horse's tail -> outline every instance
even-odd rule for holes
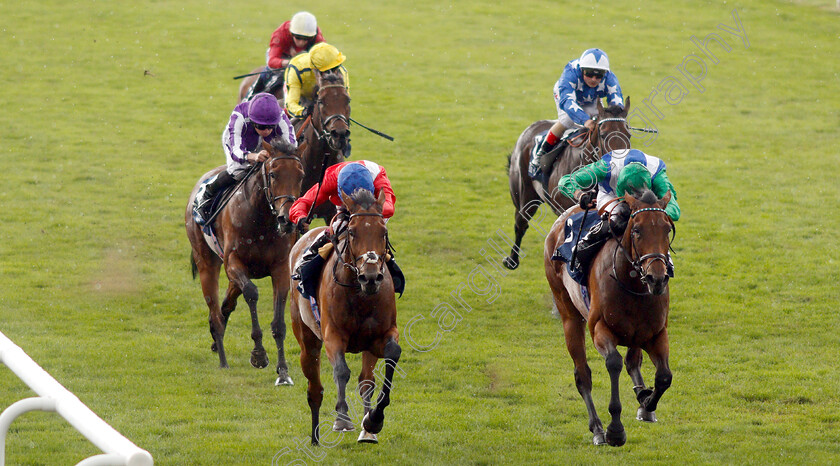
[[[510,152],[507,156],[507,158],[506,169],[508,173],[510,172],[511,162],[513,152]]]
[[[191,267],[192,277],[195,280],[197,276],[198,269],[192,252],[190,252],[190,263]]]

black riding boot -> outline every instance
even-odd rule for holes
[[[282,87],[283,83],[283,75],[272,72],[267,80],[263,91],[270,94],[274,94],[278,89]]]
[[[204,225],[211,214],[210,210],[215,196],[236,182],[236,179],[225,170],[218,174],[214,180],[206,185],[202,194],[196,197],[194,206],[195,220],[197,224]]]
[[[581,270],[585,270],[589,265],[591,261],[600,249],[602,244],[611,237],[611,233],[609,225],[609,217],[603,219],[589,230],[586,235],[582,237],[578,243],[574,254],[575,262],[571,267]]]
[[[257,78],[249,89],[244,99],[246,101],[250,100],[252,97],[258,93],[263,92],[269,79],[272,75],[267,69],[259,74]]]
[[[292,277],[300,282],[299,290],[305,298],[313,297],[317,288],[318,280],[318,275],[326,261],[319,253],[319,249],[331,241],[329,235],[324,232],[317,237],[315,241],[307,250],[300,259]]]

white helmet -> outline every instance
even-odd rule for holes
[[[292,17],[290,27],[290,32],[295,35],[310,37],[314,37],[317,33],[317,22],[315,16],[308,12],[303,11],[297,13]]]
[[[579,67],[583,69],[597,69],[607,71],[609,71],[609,62],[606,53],[596,47],[585,51],[581,56],[579,60]]]

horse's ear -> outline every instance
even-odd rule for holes
[[[624,200],[632,210],[635,210],[635,207],[634,207],[637,203],[638,202],[635,197],[628,193],[627,192],[624,196]]]
[[[384,209],[384,203],[385,205],[386,198],[384,190],[380,190],[379,197],[378,195],[377,200],[378,209],[381,213]]]
[[[600,98],[597,99],[597,109],[599,117],[603,117],[605,113],[604,111],[604,107],[603,106]]]
[[[658,202],[659,206],[664,209],[670,201],[671,199],[671,191],[669,190]]]
[[[630,99],[629,94],[625,99],[624,109],[622,115],[622,117],[627,118],[625,117],[629,114],[630,104]]]
[[[267,152],[271,153],[272,151],[272,146],[268,143],[266,141],[262,141],[262,146]]]
[[[348,211],[353,212],[355,211],[357,207],[357,203],[352,199],[350,195],[346,194],[342,196],[342,200],[345,206],[348,210]]]

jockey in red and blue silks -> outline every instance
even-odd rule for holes
[[[281,109],[277,100],[272,94],[259,93],[250,101],[244,101],[235,107],[222,134],[222,146],[225,153],[227,168],[221,172],[196,195],[194,208],[196,224],[203,225],[209,216],[213,198],[217,194],[244,177],[251,164],[265,161],[269,155],[266,150],[259,150],[263,141],[270,143],[277,137],[297,146],[293,127],[289,119]]]
[[[611,71],[607,55],[601,49],[593,48],[585,51],[580,58],[570,61],[565,67],[561,76],[555,84],[553,91],[558,113],[558,119],[549,130],[545,137],[537,139],[532,155],[529,171],[534,176],[548,168],[540,165],[541,158],[555,148],[567,129],[585,127],[590,130],[594,129],[596,123],[591,119],[597,116],[597,100],[606,97],[609,105],[623,107],[623,96],[616,75]]]
[[[382,215],[387,220],[394,215],[395,195],[384,167],[371,161],[361,160],[340,163],[329,167],[321,184],[312,186],[305,195],[296,200],[289,212],[290,221],[296,224],[301,231],[307,227],[309,210],[328,201],[339,207],[338,213],[328,228],[323,230],[295,266],[293,278],[303,283],[301,293],[306,297],[311,296],[309,286],[310,278],[317,274],[325,263],[330,251],[318,252],[321,248],[329,243],[334,235],[339,235],[348,223],[342,196],[350,195],[359,189],[370,191],[376,199],[383,192],[385,196]],[[394,281],[395,291],[401,294],[404,288],[404,278],[391,253],[386,263]]]

